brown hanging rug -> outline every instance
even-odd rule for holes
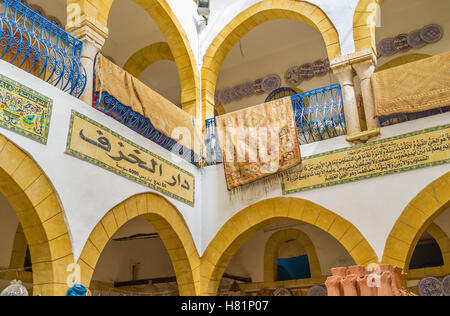
[[[192,150],[201,157],[202,140],[201,129],[196,127],[193,117],[166,99],[121,68],[100,54],[98,54],[96,59],[95,68],[95,92],[101,95],[104,91],[111,95],[124,105],[129,107],[134,111],[149,119],[155,128],[166,136],[172,139],[172,134],[175,128],[185,128],[190,131],[191,138],[181,138],[175,140],[180,144]]]
[[[419,112],[449,106],[450,104],[450,52],[428,58],[389,69],[376,73],[371,77],[375,100],[375,116],[377,117],[403,113],[408,113]]]
[[[217,129],[220,145],[222,149],[226,180],[228,189],[233,194],[239,194],[241,198],[246,199],[251,198],[263,191],[267,191],[273,184],[280,182],[280,177],[301,163],[300,149],[297,137],[293,108],[291,98],[288,97],[217,117]],[[277,149],[274,153],[264,149],[271,146],[259,146],[255,135],[260,135],[261,139],[266,139],[267,144],[275,144]],[[231,134],[230,129],[236,132]]]

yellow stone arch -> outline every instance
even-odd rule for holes
[[[305,248],[310,265],[311,277],[314,278],[320,278],[322,275],[320,264],[314,245],[307,234],[297,229],[288,229],[275,232],[266,243],[264,257],[264,282],[276,282],[278,273],[277,268],[277,256],[281,245],[290,240],[296,240]]]
[[[201,290],[202,295],[216,295],[222,276],[233,256],[249,238],[264,227],[283,220],[296,220],[313,225],[327,232],[342,244],[358,265],[366,265],[379,262],[373,249],[360,232],[355,226],[338,215],[314,203],[303,199],[280,197],[259,202],[243,210],[233,217],[223,226],[209,245],[202,257]]]
[[[307,2],[280,0],[273,0],[269,1],[261,1],[245,10],[238,15],[218,34],[209,47],[205,56],[202,71],[202,107],[203,119],[214,117],[214,97],[217,80],[221,66],[229,52],[240,39],[251,30],[262,23],[272,20],[286,18],[299,20],[312,26],[319,31],[324,40],[330,60],[340,56],[341,51],[338,32],[330,20],[321,9]]]
[[[169,46],[166,42],[157,42],[159,43],[154,43],[143,48],[135,53],[128,59],[123,68],[125,70],[137,78],[150,66],[154,63],[161,60],[165,60],[174,61],[174,58]]]
[[[5,137],[0,136],[0,192],[5,196],[16,213],[29,247],[33,266],[33,294],[47,296],[64,295],[68,288],[66,284],[67,274],[67,266],[73,262],[72,245],[58,197],[49,180],[41,169],[31,157]]]
[[[141,216],[151,223],[158,233],[168,252],[172,262],[173,267],[175,271],[180,294],[183,296],[190,296],[197,295],[200,281],[200,260],[190,232],[184,220],[175,207],[162,197],[158,195],[150,193],[145,193],[130,198],[110,210],[96,226],[91,233],[78,261],[81,269],[81,283],[85,285],[89,285],[96,266],[102,252],[108,242],[121,227],[128,222],[136,217]]]
[[[386,242],[382,263],[390,264],[407,269],[413,253],[419,239],[435,219],[443,212],[450,207],[450,172],[447,173],[431,183],[424,189],[410,202],[401,215],[394,226]]]
[[[166,0],[132,0],[137,4],[143,8],[151,17],[159,28],[168,43],[178,70],[182,90],[181,99],[183,109],[194,116],[198,114],[199,96],[199,79],[197,65],[195,58],[186,34],[179,21],[173,12]],[[68,0],[68,4],[75,3],[79,4],[81,9],[81,14],[93,18],[104,27],[107,27],[109,13],[114,0]]]
[[[368,48],[372,48],[374,52],[377,52],[375,32],[376,30],[376,17],[378,8],[381,8],[385,0],[359,0],[359,1],[354,14],[353,25],[353,34],[355,45],[355,51],[357,51]]]

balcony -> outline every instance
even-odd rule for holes
[[[308,144],[319,141],[332,138],[347,135],[343,102],[341,88],[339,84],[334,84],[292,96],[291,97],[294,109],[294,116],[296,123],[298,139],[300,145]],[[218,140],[216,126],[216,118],[206,120],[205,144],[206,152],[205,164],[209,166],[222,163],[222,154]]]
[[[76,97],[80,97],[86,87],[86,73],[80,61],[83,43],[45,18],[35,12],[17,0],[0,0],[0,58],[36,76],[58,88]]]

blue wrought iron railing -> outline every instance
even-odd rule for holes
[[[112,96],[105,92],[103,92],[101,98],[97,93],[94,104],[94,108],[113,118],[139,134],[143,136],[164,148],[176,154],[180,157],[196,165],[201,160],[200,157],[191,150],[181,145],[176,141],[157,130],[152,124],[149,118],[147,118],[140,114],[134,111],[129,107],[122,104]]]
[[[300,145],[306,144],[340,136],[346,135],[346,127],[343,102],[341,88],[339,84],[335,84],[291,96],[294,109],[294,113],[297,129],[298,140]],[[207,166],[222,163],[222,153],[219,144],[217,135],[216,122],[215,117],[206,121],[205,144],[205,163]]]
[[[80,97],[86,87],[86,73],[80,60],[83,43],[45,18],[35,12],[17,0],[0,0],[0,58],[30,73],[76,97]]]
[[[431,116],[444,113],[450,111],[450,106],[449,106],[441,108],[435,109],[434,109],[422,112],[411,113],[405,114],[398,114],[389,116],[381,117],[379,118],[380,126],[383,127],[389,126],[408,121],[416,120],[422,118]]]

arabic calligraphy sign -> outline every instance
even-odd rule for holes
[[[8,78],[0,74],[0,125],[44,144],[48,143],[47,142],[52,109],[52,100],[19,83]]]
[[[283,182],[283,195],[319,188],[341,184],[374,177],[442,164],[450,162],[450,125],[445,125],[375,142],[304,158],[303,165],[299,167],[297,172],[287,175]]]
[[[66,152],[74,156],[93,163],[119,175],[127,178],[171,197],[179,200],[189,205],[194,206],[195,200],[195,177],[190,173],[180,168],[158,156],[124,138],[98,123],[77,112],[72,112],[71,122]]]

